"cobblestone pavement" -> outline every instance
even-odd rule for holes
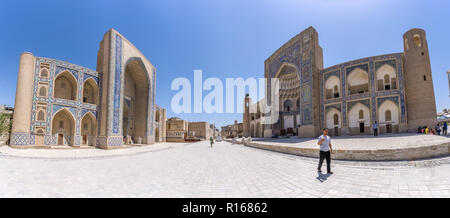
[[[207,141],[183,146],[172,146],[168,149],[162,149],[119,156],[79,159],[57,158],[45,159],[5,156],[0,155],[0,197],[446,197],[450,197],[450,157],[412,162],[366,162],[336,161],[332,162],[333,175],[319,175],[316,171],[317,159],[294,156],[231,144],[227,142],[217,142],[212,149]]]

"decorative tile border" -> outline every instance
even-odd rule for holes
[[[14,132],[16,133],[11,133],[10,142],[11,145],[16,145],[23,146],[30,145],[30,135],[29,133],[21,132]]]
[[[118,35],[116,33],[115,38],[115,58],[114,79],[114,90],[113,111],[113,126],[112,131],[115,135],[119,133],[120,125],[119,126],[120,118],[120,111],[121,93],[122,61],[122,38]]]

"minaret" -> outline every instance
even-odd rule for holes
[[[33,77],[35,65],[35,59],[32,53],[28,52],[21,53],[20,59],[18,75],[16,91],[15,102],[11,135],[10,146],[25,146],[30,145],[30,136],[31,114],[32,109],[33,87],[34,77]]]
[[[436,125],[437,120],[437,116],[435,99],[429,54],[425,31],[421,29],[412,29],[403,34],[404,44],[404,79],[406,102],[407,109],[408,131],[411,132],[415,132],[419,126],[428,126],[428,127]]]

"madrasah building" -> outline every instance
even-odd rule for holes
[[[316,137],[320,135],[322,128],[327,128],[331,136],[373,134],[372,124],[377,122],[379,126],[378,131],[382,133],[417,132],[418,126],[435,126],[437,121],[435,100],[429,54],[425,31],[421,29],[412,29],[403,34],[403,41],[404,51],[400,53],[388,54],[357,59],[325,68],[323,66],[323,54],[318,39],[318,34],[313,27],[309,27],[291,39],[268,58],[265,62],[265,70],[264,77],[268,79],[266,93],[266,97],[257,103],[252,104],[252,99],[247,95],[244,100],[243,129],[245,137],[267,137],[287,135],[297,135],[301,137]],[[272,78],[279,78],[279,120],[273,124],[266,124],[262,122],[265,115],[258,105],[271,105],[271,89],[270,82]]]
[[[10,147],[21,148],[40,147],[49,148],[56,146],[71,146],[75,147],[92,146],[107,149],[121,148],[125,144],[149,144],[165,140],[165,110],[155,104],[156,69],[138,49],[114,29],[110,29],[104,36],[97,54],[97,67],[96,71],[67,62],[35,56],[31,53],[25,52],[21,54],[19,68],[12,128],[10,143]]]

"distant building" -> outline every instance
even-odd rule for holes
[[[208,123],[209,122],[189,122],[188,127],[188,135],[193,137],[198,138],[202,140],[207,140],[211,137],[213,136],[214,132],[213,128],[215,127],[213,125]]]
[[[173,117],[166,120],[166,141],[169,142],[184,142],[186,137],[188,133],[188,127],[189,123],[188,122],[177,117]]]

